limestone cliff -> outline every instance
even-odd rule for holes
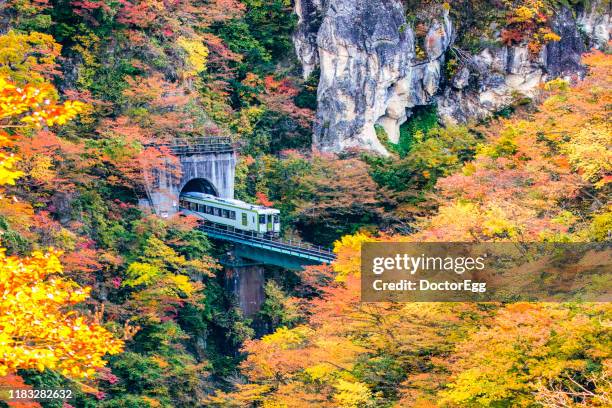
[[[316,68],[320,69],[318,92],[318,108],[314,127],[313,146],[319,150],[335,152],[358,147],[388,154],[375,132],[375,125],[382,126],[391,142],[398,142],[400,125],[406,121],[415,106],[436,103],[442,121],[453,123],[481,119],[515,102],[517,98],[534,98],[542,81],[558,76],[579,77],[585,72],[580,63],[580,55],[590,46],[605,46],[610,37],[610,11],[596,2],[583,11],[560,9],[555,13],[551,27],[562,39],[548,44],[535,56],[524,46],[502,46],[499,40],[473,54],[455,46],[458,22],[453,22],[446,8],[438,6],[420,12],[426,24],[420,43],[415,36],[415,27],[406,20],[407,13],[401,0],[296,0],[295,10],[299,18],[294,40],[297,55],[302,63],[304,77],[308,77]],[[444,65],[449,55],[459,61],[458,69],[449,76]]]

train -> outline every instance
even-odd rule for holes
[[[227,229],[250,233],[262,237],[278,237],[280,233],[280,211],[276,209],[248,203],[234,199],[220,198],[213,195],[197,192],[182,193],[179,199],[179,208],[186,212],[191,212],[195,213],[205,220],[214,224],[222,226]]]

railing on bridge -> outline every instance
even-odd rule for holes
[[[252,233],[238,230],[231,230],[208,223],[203,223],[200,227],[201,230],[211,237],[271,251],[307,260],[324,263],[330,263],[336,259],[336,255],[329,249],[298,241],[286,240],[279,238],[262,238]]]
[[[230,137],[220,136],[219,137],[211,136],[212,137],[186,138],[177,138],[168,143],[152,143],[145,146],[154,146],[158,147],[163,146],[167,147],[176,155],[191,155],[216,152],[221,153],[229,153],[235,151]]]

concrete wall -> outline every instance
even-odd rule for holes
[[[202,178],[208,180],[215,188],[221,198],[234,198],[234,183],[236,159],[234,153],[212,153],[204,155],[196,155],[180,157],[182,171],[182,175],[178,190],[179,191],[184,187],[186,183],[195,178]]]
[[[220,197],[225,198],[234,198],[234,185],[236,158],[234,153],[218,153],[212,152],[210,153],[193,155],[179,156],[180,164],[180,179],[176,176],[179,172],[174,171],[172,162],[168,160],[163,168],[155,169],[153,173],[145,176],[146,187],[151,206],[156,214],[163,217],[171,216],[177,212],[180,190],[191,180],[197,178],[205,179],[212,184]]]
[[[228,289],[235,295],[239,306],[245,316],[250,317],[257,313],[260,309],[265,299],[264,287],[265,281],[264,268],[260,265],[247,265],[245,266],[225,266],[225,272],[226,280],[228,285]]]

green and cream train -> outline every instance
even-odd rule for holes
[[[208,194],[196,192],[187,192],[180,196],[179,207],[186,213],[191,212],[196,213],[205,220],[212,223],[223,226],[230,230],[235,230],[253,233],[259,236],[278,236],[280,232],[280,211],[272,208],[251,204],[238,200],[221,198]]]

